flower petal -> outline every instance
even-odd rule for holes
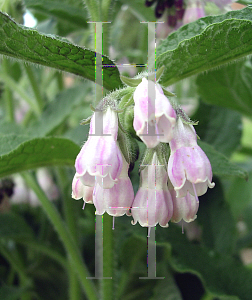
[[[186,222],[191,222],[195,220],[197,216],[196,217],[197,210],[198,212],[199,203],[196,198],[187,192],[186,196],[181,198],[177,198],[174,191],[172,195],[173,205],[173,214],[171,220],[171,221],[176,223],[181,221],[182,219]]]
[[[94,178],[89,178],[97,176],[107,178],[103,180],[103,188],[109,188],[113,186],[111,181],[115,183],[121,172],[122,168],[122,158],[121,153],[117,144],[111,136],[103,137],[91,136],[81,150],[76,159],[75,165],[76,171],[81,179],[84,185],[94,186]]]
[[[128,212],[131,206],[134,199],[134,193],[133,189],[132,184],[129,178],[120,178],[117,183],[112,188],[108,189],[103,189],[98,183],[95,187],[94,196],[94,204],[96,208],[96,214],[101,215],[106,212],[112,216],[121,216]]]

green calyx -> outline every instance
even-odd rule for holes
[[[118,135],[117,140],[121,151],[124,156],[124,157],[128,164],[131,164],[135,162],[138,158],[139,152],[139,148],[137,143],[135,139],[130,136],[130,134],[125,131],[122,131],[122,130],[119,126],[118,131]]]
[[[121,75],[120,77],[122,82],[126,85],[132,87],[136,87],[142,82],[142,78],[145,78],[152,81],[159,81],[164,71],[165,67],[163,66],[156,71],[157,72],[152,72],[150,73],[145,71],[137,75],[133,78],[126,77]],[[170,93],[173,95],[175,94]]]
[[[159,165],[163,166],[166,170],[167,168],[168,161],[170,154],[170,149],[167,143],[160,143],[154,148],[147,148],[144,155],[142,162],[140,166],[140,171],[141,171],[147,166],[152,164],[152,162],[154,154],[155,153],[157,154],[158,164]]]
[[[141,83],[142,79],[140,78],[132,78],[126,77],[122,75],[121,74],[120,78],[123,83],[128,86],[132,87],[136,87]]]
[[[189,117],[181,107],[177,104],[174,105],[176,105],[175,109],[173,103],[171,102],[172,105],[176,112],[177,117],[181,118],[181,119],[184,124],[191,125],[197,125],[198,123],[198,121],[194,121],[189,118]]]

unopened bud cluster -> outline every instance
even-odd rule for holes
[[[189,222],[194,221],[199,205],[198,197],[206,193],[208,187],[213,189],[211,165],[204,151],[197,145],[197,136],[193,124],[181,109],[169,101],[160,85],[156,82],[144,78],[136,79],[137,85],[131,85],[131,92],[133,97],[132,104],[124,110],[120,111],[109,105],[94,113],[91,119],[89,135],[88,139],[77,156],[75,164],[76,172],[72,185],[72,198],[77,199],[83,198],[85,203],[91,203],[95,205],[97,215],[101,215],[106,212],[112,216],[132,215],[133,219],[132,224],[139,222],[141,226],[152,227],[159,223],[163,227],[167,227],[169,221],[178,222],[182,220]],[[132,105],[134,111],[133,124],[134,136],[141,140],[146,146],[146,152],[140,170],[140,186],[135,196],[129,174],[130,155],[124,150],[135,148],[123,144],[128,143],[134,145],[130,141],[135,141],[132,137],[123,139],[119,137],[119,131],[121,137],[130,135],[122,127],[119,117],[120,112],[124,117]],[[97,128],[97,117],[104,125]]]

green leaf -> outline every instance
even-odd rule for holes
[[[126,77],[122,75],[120,77],[121,81],[126,85],[130,86],[131,87],[136,87],[141,83],[143,78],[145,78],[152,81],[159,81],[159,80],[163,73],[165,68],[163,65],[162,67],[158,69],[155,73],[148,74],[148,76],[147,77],[147,73],[143,76],[139,78],[139,76],[132,78]],[[174,94],[170,93],[171,92],[165,90],[164,92],[165,92],[170,96],[175,96]]]
[[[75,143],[81,147],[87,139],[88,138],[89,130],[89,126],[87,125],[78,125],[78,126],[72,129],[71,129],[65,133],[64,137],[69,139],[73,141]]]
[[[28,134],[35,137],[41,136],[40,137],[47,135],[54,129],[62,123],[72,112],[74,107],[80,103],[84,98],[89,90],[86,86],[82,84],[82,85],[67,89],[57,95],[54,101],[50,102],[45,109],[42,114],[39,120],[34,124],[32,124],[31,128],[28,128]]]
[[[82,28],[86,28],[87,26],[87,13],[83,4],[82,1],[73,1],[75,2],[63,0],[65,1],[52,0],[48,1],[49,0],[24,0],[25,4],[27,8],[32,9],[33,9],[44,14],[48,14],[54,17],[56,17],[66,22],[66,21],[77,26]]]
[[[155,300],[159,299],[166,300],[181,300],[183,299],[179,289],[175,282],[175,281],[171,273],[170,272],[166,272],[165,275],[165,279],[163,280],[157,280],[157,283],[154,289],[153,290],[153,297],[150,298],[150,300]]]
[[[144,1],[140,0],[120,0],[121,3],[126,5],[129,6],[132,11],[133,14],[141,21],[145,21],[152,22],[156,21],[154,10],[151,8],[147,7],[144,5]],[[143,23],[142,26],[144,26]]]
[[[243,213],[247,211],[249,205],[252,205],[252,166],[251,162],[245,162],[247,163],[243,166],[248,172],[249,176],[248,181],[245,181],[240,178],[234,178],[231,182],[230,186],[227,192],[227,200],[229,203],[231,207],[232,212],[236,219],[239,220],[239,219]]]
[[[221,296],[217,298],[215,297],[214,296],[212,300],[239,300],[241,299],[235,296]]]
[[[0,178],[15,173],[44,166],[57,165],[68,165],[73,166],[76,157],[80,149],[75,143],[67,139],[58,137],[38,138],[31,139],[25,136],[5,135],[7,136],[0,136]]]
[[[144,242],[144,238],[134,235],[125,240],[125,242],[121,245],[121,249],[119,254],[120,256],[120,261],[127,272],[128,273],[132,273],[138,270],[139,272],[139,264],[141,264],[141,270],[142,268],[142,259],[144,256],[144,259],[147,252],[146,245]]]
[[[245,223],[245,229],[241,237],[238,239],[237,244],[237,249],[238,251],[243,249],[246,248],[251,248],[252,246],[252,203],[249,204],[251,205],[247,205],[245,209],[243,211],[238,217],[238,221],[242,220],[242,224],[244,225]],[[250,262],[250,267],[252,266]]]
[[[235,2],[246,5],[252,5],[252,1],[250,0],[240,0]]]
[[[167,37],[157,49],[157,67],[166,66],[161,82],[165,86],[170,85],[180,80],[190,76],[222,65],[252,53],[252,33],[251,29],[252,23],[252,8],[248,7],[241,10],[228,12],[227,14],[216,16],[209,16],[188,24],[182,27]]]
[[[228,254],[233,254],[235,244],[236,234],[236,225],[232,214],[229,205],[225,201],[223,192],[220,181],[215,178],[215,187],[211,189],[204,195],[200,197],[200,205],[199,210],[197,216],[197,220],[202,226],[202,238],[205,245],[206,246],[223,255]]]
[[[248,178],[248,173],[240,167],[230,162],[227,157],[222,154],[214,149],[214,147],[208,144],[201,141],[197,141],[199,145],[206,154],[210,161],[212,168],[213,174],[219,176],[237,176],[247,180]]]
[[[196,82],[198,86],[198,92],[202,99],[207,102],[216,105],[230,108],[238,111],[250,117],[252,113],[252,88],[251,84],[252,80],[252,64],[250,58],[244,62],[240,62],[230,65],[218,70],[209,71],[206,75],[200,74],[197,79]]]
[[[5,121],[4,119],[0,121],[0,135],[12,134],[15,133],[17,135],[23,135],[24,133],[24,129],[18,124],[10,122]]]
[[[33,233],[31,229],[22,217],[13,213],[1,213],[0,216],[0,235],[2,240],[2,238],[9,239],[22,239],[33,238]]]
[[[27,135],[18,135],[15,133],[11,133],[9,134],[1,134],[0,139],[1,142],[0,147],[0,157],[7,154],[11,152],[15,149],[21,144],[30,139],[31,138]]]
[[[0,299],[5,300],[16,300],[21,299],[22,295],[23,295],[24,289],[18,288],[14,286],[10,286],[4,285],[0,287]]]
[[[199,244],[193,243],[188,241],[185,235],[181,235],[181,229],[175,225],[171,224],[168,230],[156,230],[156,240],[167,242],[168,240],[172,247],[172,259],[171,263],[175,270],[182,272],[189,272],[198,276],[202,281],[207,290],[217,296],[236,296],[241,300],[251,300],[252,290],[252,271],[248,269],[238,260],[228,255],[218,253]]]
[[[201,140],[215,147],[215,149],[228,157],[235,151],[240,144],[241,137],[242,133],[242,124],[241,115],[234,111],[228,109],[206,104],[201,102],[199,108],[196,113],[191,119],[196,120],[199,122],[197,126],[195,126],[196,131]]]
[[[78,75],[90,80],[95,81],[95,64],[96,54],[95,52],[70,43],[70,42],[65,39],[50,35],[45,35],[40,33],[35,30],[27,28],[14,22],[9,16],[3,13],[0,13],[0,37],[1,41],[0,48],[0,53],[12,57],[45,66],[47,66]],[[103,86],[109,90],[117,88],[122,85],[119,75],[119,72],[113,61],[103,55],[103,65],[110,65],[110,67],[103,67]]]

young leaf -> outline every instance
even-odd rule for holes
[[[142,79],[140,78],[132,78],[126,77],[122,75],[120,77],[122,82],[126,85],[130,86],[131,87],[136,87],[141,83]]]
[[[164,73],[161,79],[161,84],[167,86],[187,77],[222,65],[252,53],[252,33],[251,29],[252,23],[252,7],[247,7],[242,10],[234,11],[218,16],[209,16],[188,24],[182,27],[169,36],[157,49],[157,67],[166,66]]]
[[[4,13],[0,12],[0,37],[1,41],[0,48],[0,53],[9,56],[19,59],[64,71],[78,75],[90,80],[95,81],[95,68],[96,52],[90,50],[73,44],[66,40],[55,36],[42,34],[32,29],[27,28],[14,22],[9,16]],[[119,72],[113,61],[103,55],[103,65],[108,65],[111,67],[103,67],[103,86],[109,90],[117,88],[122,85],[119,75]]]

